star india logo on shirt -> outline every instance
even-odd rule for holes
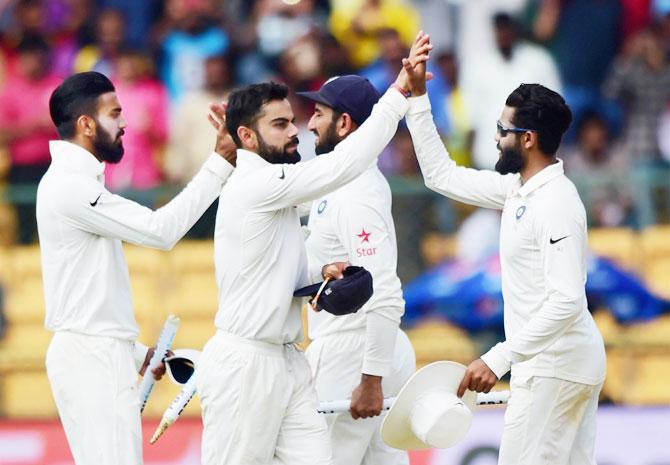
[[[367,243],[369,245],[371,233],[366,231],[365,228],[362,228],[361,232],[355,236],[360,240],[361,247],[357,248],[356,251],[357,257],[362,258],[360,257],[371,256],[376,255],[377,247],[365,247],[364,244]]]

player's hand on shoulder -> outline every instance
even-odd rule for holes
[[[496,383],[498,379],[495,374],[481,358],[479,358],[469,364],[467,368],[458,390],[457,395],[461,398],[467,389],[477,392],[483,392],[488,393]]]
[[[217,132],[215,147],[214,151],[221,156],[232,165],[236,167],[237,148],[227,129],[225,122],[226,103],[210,103],[209,108],[208,120]]]
[[[350,407],[351,416],[355,419],[372,417],[380,415],[383,407],[383,393],[381,383],[383,377],[363,374],[360,383],[353,392]]]

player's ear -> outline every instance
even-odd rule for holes
[[[257,135],[253,129],[243,126],[239,126],[237,129],[237,135],[241,142],[243,148],[249,150],[254,151],[258,149],[258,140]]]
[[[528,131],[523,133],[522,138],[522,142],[525,149],[528,150],[538,146],[539,141],[538,140],[538,133],[534,131]]]
[[[357,124],[356,124],[348,113],[342,113],[339,117],[336,123],[337,135],[341,138],[343,138],[353,131],[357,128]]]
[[[76,132],[86,137],[94,137],[96,133],[96,123],[95,119],[87,115],[80,115],[75,122]]]

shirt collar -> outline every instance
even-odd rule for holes
[[[245,149],[237,149],[237,157],[236,168],[244,170],[248,169],[252,169],[270,164],[258,154],[254,152],[249,151]]]
[[[94,178],[98,178],[104,174],[105,164],[97,160],[93,154],[79,145],[63,140],[53,140],[49,142],[50,152],[54,163],[64,165],[74,169]]]
[[[564,174],[563,163],[562,159],[557,159],[557,162],[546,167],[534,175],[521,186],[518,191],[519,195],[526,197],[535,190],[557,177]]]

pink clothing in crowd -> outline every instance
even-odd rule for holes
[[[115,83],[116,92],[123,109],[123,113],[128,125],[123,136],[124,156],[120,163],[115,165],[107,164],[105,171],[106,186],[112,191],[119,191],[127,189],[147,189],[155,187],[161,182],[161,170],[159,161],[159,156],[167,139],[168,129],[168,100],[166,91],[162,84],[157,81],[146,79],[131,84],[121,83]]]
[[[54,74],[49,74],[38,81],[30,81],[17,74],[10,74],[7,78],[0,95],[0,126],[4,128],[35,127],[34,131],[9,143],[9,151],[12,164],[17,165],[41,165],[50,163],[49,146],[49,140],[58,138],[55,129],[50,120],[48,102],[52,92],[61,83],[61,79]]]

